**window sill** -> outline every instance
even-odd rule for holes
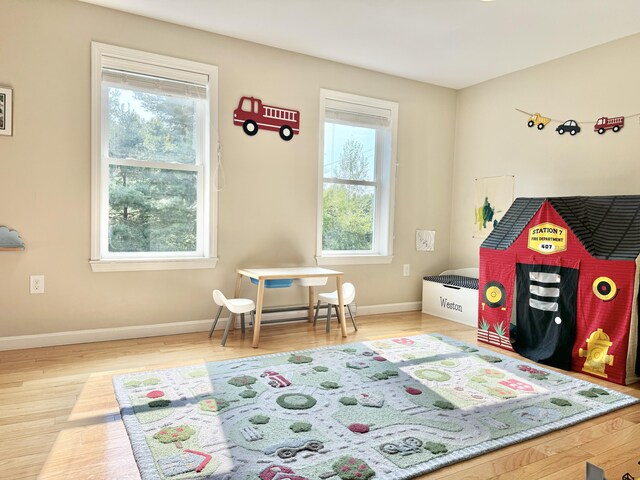
[[[107,272],[138,271],[176,270],[189,269],[211,269],[215,268],[218,260],[217,256],[212,258],[167,259],[129,260],[90,260],[91,270],[96,273]]]
[[[376,264],[389,264],[393,261],[393,256],[377,255],[334,255],[332,256],[316,256],[316,261],[318,266],[331,265],[343,265]]]

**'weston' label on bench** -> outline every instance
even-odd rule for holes
[[[447,298],[440,297],[440,301],[442,308],[446,308],[452,310],[463,312],[463,310],[462,305],[451,302],[450,301],[449,303]]]

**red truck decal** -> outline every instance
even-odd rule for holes
[[[284,466],[277,465],[273,465],[268,467],[259,474],[260,480],[308,480],[306,477],[300,476],[296,474],[291,468]]]
[[[291,382],[283,376],[277,372],[273,371],[266,371],[259,376],[266,377],[270,386],[276,388],[281,388],[286,387],[291,385]]]
[[[261,100],[256,98],[243,96],[234,112],[234,125],[242,126],[243,130],[247,135],[252,136],[256,134],[259,129],[278,131],[280,136],[283,140],[288,141],[295,135],[299,134],[299,123],[300,115],[299,111],[274,106],[264,105]]]
[[[604,134],[606,130],[613,130],[613,132],[618,132],[624,125],[624,119],[623,115],[618,117],[600,117],[596,122],[594,126],[594,131],[598,132],[598,134]]]

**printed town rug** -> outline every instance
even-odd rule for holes
[[[630,405],[638,399],[520,361],[434,334],[350,344],[114,377],[115,391],[142,479],[291,480],[339,479],[344,480],[383,480],[406,479]]]

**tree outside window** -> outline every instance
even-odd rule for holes
[[[211,145],[217,145],[217,67],[207,64],[93,42],[92,50],[92,193],[91,266],[94,272],[196,268],[214,268],[217,260],[215,238],[217,193],[209,187],[212,180],[210,167]]]
[[[390,263],[393,252],[393,210],[395,178],[395,164],[398,104],[393,102],[328,90],[320,89],[321,124],[320,135],[322,148],[320,158],[317,262],[322,265],[361,263]]]
[[[171,164],[196,164],[195,144],[196,110],[194,101],[109,87],[109,158],[139,161],[137,166],[123,166],[112,163],[109,168],[109,228],[108,247],[110,252],[187,252],[196,250],[197,224],[197,172],[145,166],[146,161]]]
[[[323,196],[323,232],[322,236],[323,250],[338,251],[372,251],[374,236],[375,182],[363,180],[369,177],[369,173],[372,162],[365,156],[363,143],[351,136],[342,143],[342,148],[338,160],[333,166],[334,174],[332,178],[325,178]],[[326,129],[335,129],[336,125],[327,125]],[[325,139],[333,139],[334,135],[325,135]],[[339,125],[344,130],[350,129]]]

